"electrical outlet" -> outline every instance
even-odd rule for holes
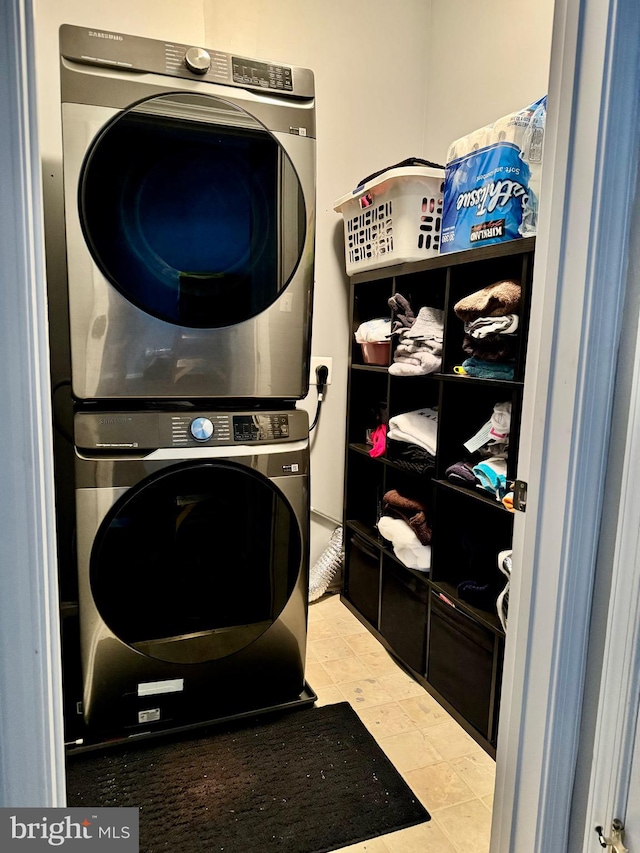
[[[311,356],[310,377],[310,385],[317,385],[316,368],[323,365],[328,368],[328,375],[326,384],[329,385],[332,381],[332,357],[323,357]]]

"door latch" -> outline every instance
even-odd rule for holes
[[[513,485],[513,508],[518,510],[518,512],[526,512],[527,506],[527,490],[530,486],[523,480],[516,480]]]
[[[526,512],[528,486],[527,482],[516,479],[513,488],[514,493],[513,498],[513,509],[522,512]]]
[[[611,828],[611,834],[608,838],[603,835],[603,826],[596,826],[595,831],[597,832],[600,845],[604,848],[610,848],[615,853],[630,853],[623,842],[624,834],[624,825],[622,821],[616,818],[612,821]]]

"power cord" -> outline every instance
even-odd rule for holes
[[[328,376],[328,367],[324,365],[320,365],[316,367],[317,406],[315,416],[313,421],[309,429],[309,433],[315,428],[319,420],[321,408],[325,393]]]

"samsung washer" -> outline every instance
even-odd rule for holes
[[[66,273],[62,275],[58,263],[49,263],[50,278],[60,278],[68,289],[72,389],[76,400],[104,400],[225,398],[261,400],[303,398],[308,390],[315,223],[315,105],[313,72],[296,66],[257,60],[192,46],[66,25],[60,31]],[[60,318],[53,317],[53,336],[58,335]],[[50,251],[57,250],[54,227]]]
[[[308,585],[308,418],[304,411],[162,411],[81,412],[75,415],[77,549],[83,688],[82,709],[89,734],[97,738],[152,731],[295,703],[303,695]]]

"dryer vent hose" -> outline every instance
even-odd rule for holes
[[[343,544],[343,527],[338,527],[333,532],[325,550],[311,569],[309,589],[309,602],[315,601],[323,595],[331,582],[341,568],[344,559]]]

